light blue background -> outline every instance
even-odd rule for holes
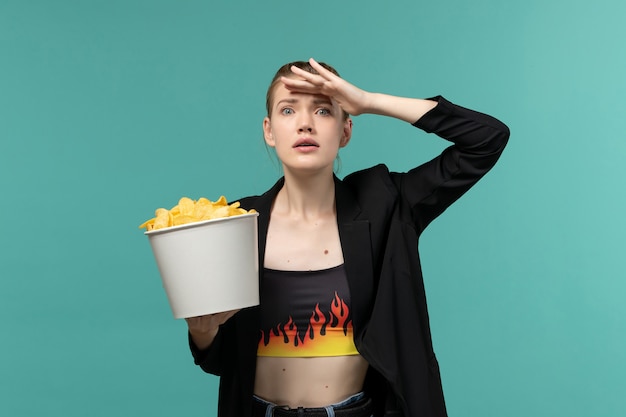
[[[234,199],[266,190],[280,174],[261,142],[265,90],[275,70],[288,60],[314,58],[334,64],[346,79],[369,90],[419,97],[441,94],[459,104],[489,113],[505,121],[513,131],[510,144],[495,170],[433,224],[420,241],[435,345],[440,362],[450,416],[575,417],[626,415],[626,289],[624,268],[626,148],[624,137],[626,55],[624,51],[626,3],[620,0],[434,1],[363,2],[150,1],[0,1],[0,416],[128,416],[215,415],[217,380],[194,366],[187,348],[185,323],[171,315],[147,240],[138,227],[159,206],[172,207],[181,196]],[[367,115],[356,118],[353,141],[342,153],[342,175],[383,161],[395,170],[405,170],[436,155],[446,144],[397,121]]]

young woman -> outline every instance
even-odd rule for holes
[[[241,199],[242,207],[259,211],[259,246],[261,303],[259,307],[187,319],[191,351],[197,364],[207,372],[220,376],[218,416],[390,416],[421,417],[446,415],[438,366],[433,352],[418,251],[418,238],[427,225],[482,177],[496,163],[509,137],[508,128],[493,117],[454,105],[443,98],[422,99],[404,98],[364,91],[342,79],[332,67],[313,61],[296,62],[280,67],[267,92],[267,116],[262,123],[266,143],[275,149],[285,174],[266,194]],[[434,159],[406,173],[392,173],[382,164],[338,179],[332,171],[338,151],[352,139],[352,115],[369,113],[396,118],[450,141],[452,145]],[[382,137],[379,146],[393,146],[393,138]]]

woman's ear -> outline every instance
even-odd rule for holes
[[[346,146],[349,142],[351,138],[353,125],[352,120],[349,116],[345,121],[344,123],[343,130],[343,134],[340,142],[340,146],[341,148]]]
[[[271,121],[269,117],[265,117],[263,121],[263,127],[264,137],[265,141],[268,146],[273,147],[275,146],[275,142],[272,135],[271,125]]]

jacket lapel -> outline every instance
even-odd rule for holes
[[[258,224],[258,244],[259,266],[262,270],[264,266],[264,260],[267,234],[269,225],[271,209],[276,196],[284,184],[284,178],[281,178],[273,187],[258,198],[254,205],[255,210],[259,211]]]
[[[242,310],[237,314],[240,318],[237,328],[237,333],[239,341],[240,357],[245,358],[250,358],[251,362],[246,365],[255,370],[255,366],[256,351],[260,326],[259,317],[259,307],[253,307]],[[263,276],[262,272],[263,268],[266,243],[266,239],[269,223],[271,208],[276,195],[283,185],[285,179],[280,179],[272,188],[262,195],[254,199],[251,206],[245,208],[253,208],[259,213],[258,220],[258,242],[259,276],[261,281]]]
[[[355,329],[355,335],[360,335],[365,323],[360,321],[365,317],[369,317],[374,288],[373,282],[372,251],[371,247],[370,224],[367,219],[359,219],[361,209],[356,198],[348,186],[335,177],[335,188],[337,219],[346,272],[351,296],[352,318]]]

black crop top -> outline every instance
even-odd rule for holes
[[[358,353],[354,344],[350,308],[350,297],[344,265],[328,269],[312,271],[282,271],[265,269],[263,280],[260,290],[261,310],[261,329],[257,356],[288,357],[309,357],[353,355]]]

